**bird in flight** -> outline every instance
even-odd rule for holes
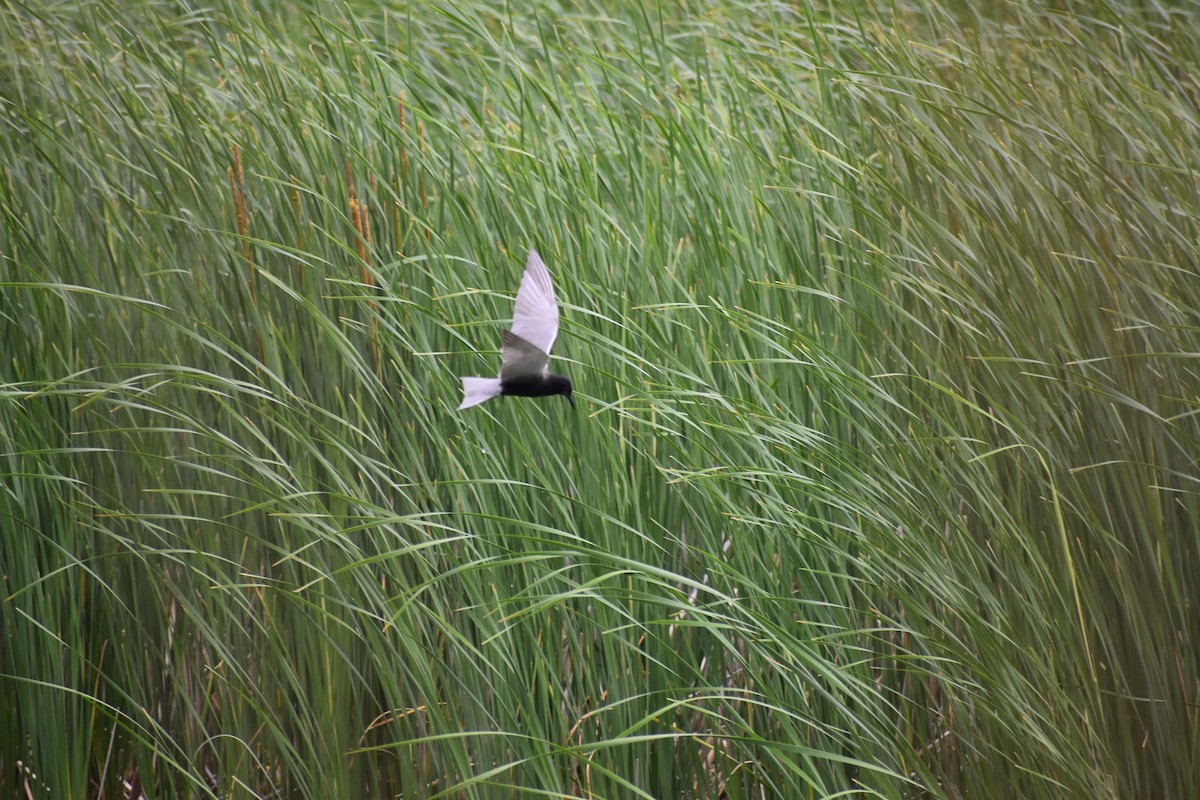
[[[550,350],[557,336],[559,325],[559,313],[550,276],[544,263],[535,249],[531,248],[516,300],[512,329],[502,331],[502,364],[498,378],[462,377],[464,398],[458,409],[463,410],[482,403],[496,396],[540,397],[562,394],[574,405],[571,380],[564,376],[550,373],[548,367]]]

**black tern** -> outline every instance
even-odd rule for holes
[[[559,313],[552,282],[546,266],[535,249],[531,248],[516,300],[512,329],[502,331],[502,364],[498,378],[462,377],[464,398],[458,409],[463,410],[482,403],[496,396],[542,397],[562,394],[574,406],[571,381],[567,377],[548,372],[549,354],[559,330]]]

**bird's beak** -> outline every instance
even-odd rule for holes
[[[573,398],[574,397],[570,394],[566,394],[568,395],[565,395],[572,406],[573,409],[575,406]]]

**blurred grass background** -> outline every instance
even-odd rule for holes
[[[0,474],[0,794],[30,797],[1134,798],[1200,797],[1198,554],[1200,47],[1194,3],[745,3],[372,3],[4,2],[0,6]],[[556,359],[583,403],[499,401],[460,415],[458,374],[490,374],[529,245],[546,257],[565,308]]]

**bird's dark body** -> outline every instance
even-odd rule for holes
[[[524,375],[504,380],[501,385],[501,396],[539,397],[563,394],[573,403],[572,394],[573,387],[571,381],[567,377],[552,373],[544,375]]]

